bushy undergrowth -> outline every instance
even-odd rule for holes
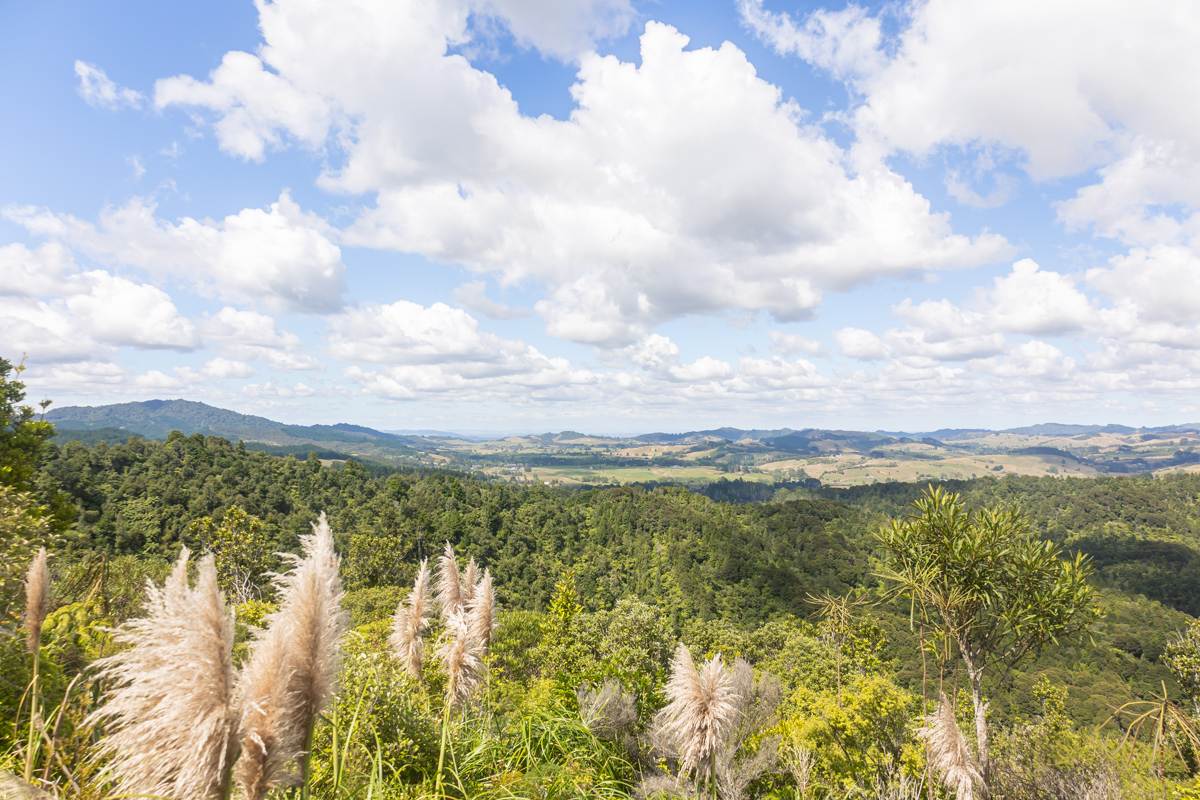
[[[561,596],[555,606],[567,606],[566,624],[549,614],[516,611],[500,614],[485,685],[475,700],[451,719],[442,794],[457,798],[606,798],[695,796],[696,787],[678,779],[671,761],[653,742],[655,715],[664,702],[672,631],[661,624],[654,608],[630,596],[607,611],[585,612]],[[931,703],[891,678],[867,608],[851,631],[874,645],[830,637],[828,621],[780,620],[747,630],[696,621],[680,633],[698,659],[717,653],[756,659],[760,677],[774,673],[781,700],[742,746],[739,764],[772,747],[766,767],[741,784],[713,788],[721,797],[810,798],[818,800],[944,796],[928,775],[918,729]],[[422,679],[413,679],[387,650],[389,613],[384,603],[352,593],[347,604],[362,609],[345,638],[338,693],[313,732],[310,798],[434,798],[444,678],[437,662],[427,664]],[[1045,679],[1036,689],[1037,713],[1007,721],[998,735],[992,797],[1016,800],[1186,798],[1193,783],[1183,759],[1167,757],[1160,771],[1150,742],[1124,741],[1114,732],[1079,728],[1064,714],[1063,691]],[[112,650],[105,628],[117,622],[94,597],[61,605],[49,618],[43,658],[46,714],[57,721],[58,751],[39,763],[34,779],[65,797],[105,798],[88,751],[98,732],[83,722],[99,697],[99,688],[87,680],[77,681],[64,701],[67,684],[90,660]],[[16,709],[29,672],[20,637],[0,639],[6,707],[15,723],[3,733],[9,769],[19,767],[22,720]],[[599,688],[605,680],[630,699],[629,714],[609,728],[581,710],[580,684]],[[275,606],[255,601],[239,607],[239,621],[257,625]],[[443,635],[438,622],[428,635]],[[567,657],[547,661],[551,651]]]

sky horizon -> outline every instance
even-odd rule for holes
[[[295,0],[164,4],[135,0],[115,15],[96,4],[11,4],[0,12],[6,122],[0,140],[0,356],[25,363],[29,398],[67,407],[177,396],[297,424],[349,422],[385,429],[607,433],[777,427],[915,431],[957,427],[1006,428],[1045,422],[1149,426],[1200,421],[1200,48],[1200,14],[1185,0],[1152,5],[1012,2],[972,8],[942,0],[861,4],[726,0],[709,3],[564,0],[551,9],[523,0],[370,0],[346,5]]]

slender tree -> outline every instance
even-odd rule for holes
[[[986,781],[989,769],[987,706],[984,696],[984,675],[994,668],[1007,670],[1046,647],[1084,630],[1099,615],[1088,580],[1092,568],[1081,555],[1063,560],[1059,546],[1036,537],[1027,519],[1016,509],[987,508],[969,512],[959,495],[931,486],[915,503],[914,513],[905,518],[892,520],[877,533],[885,552],[880,576],[890,583],[895,593],[909,600],[912,616],[941,634],[945,659],[959,658],[968,678],[973,705],[978,763]]]
[[[25,368],[23,364],[14,365],[0,356],[0,483],[25,491],[33,489],[34,480],[45,445],[53,435],[53,426],[43,419],[38,418],[33,407],[24,404],[25,394],[25,385],[17,379]],[[42,404],[43,410],[49,402]]]

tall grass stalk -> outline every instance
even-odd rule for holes
[[[280,609],[268,617],[267,629],[257,635],[243,678],[246,700],[239,734],[245,752],[238,767],[237,780],[247,798],[260,800],[271,787],[298,783],[301,797],[307,797],[312,735],[315,722],[335,691],[340,661],[340,642],[348,621],[341,606],[343,593],[339,573],[340,564],[326,516],[322,513],[311,534],[302,538],[302,555],[286,555],[292,569],[274,579],[280,598]]]
[[[471,558],[463,571],[461,576],[462,598],[462,606],[469,606],[474,599],[478,583],[480,579],[479,567],[474,558]]]
[[[485,660],[495,624],[495,597],[491,573],[485,569],[479,578],[479,567],[472,558],[463,574],[459,572],[453,549],[448,543],[439,564],[438,597],[446,627],[439,653],[446,672],[446,679],[435,790],[440,798],[443,791],[446,752],[451,746],[449,731],[453,711],[462,706],[478,691],[483,679]]]
[[[448,623],[451,617],[460,612],[463,607],[463,595],[462,576],[458,569],[456,556],[452,546],[447,541],[442,555],[439,559],[437,589],[437,598],[442,618],[444,622]]]
[[[942,693],[937,711],[926,718],[926,723],[919,733],[926,745],[929,763],[946,787],[954,792],[958,800],[973,800],[986,792],[983,775],[957,723],[953,707],[946,696]]]
[[[23,775],[27,783],[32,780],[34,767],[41,744],[40,732],[42,728],[41,716],[40,657],[42,628],[49,609],[50,578],[47,563],[47,550],[42,546],[35,556],[28,569],[25,582],[25,597],[24,622],[27,634],[27,648],[32,657],[31,678],[29,686],[30,715]]]
[[[449,728],[451,716],[451,705],[447,701],[444,705],[441,723],[441,734],[440,738],[438,762],[435,777],[435,796],[440,800],[443,796],[443,786],[445,757],[449,736]]]
[[[708,784],[714,789],[719,751],[736,725],[739,712],[739,701],[733,675],[719,656],[715,656],[698,669],[686,645],[680,644],[673,657],[670,676],[665,688],[668,703],[656,716],[656,727],[659,737],[669,744],[680,764],[679,776],[694,776],[698,785]]]
[[[234,619],[220,590],[213,556],[200,560],[194,589],[188,582],[189,553],[185,547],[163,586],[147,585],[146,616],[128,621],[115,630],[114,639],[124,648],[96,662],[99,679],[109,683],[103,703],[87,720],[105,730],[96,755],[107,760],[101,774],[118,795],[166,797],[190,800],[227,797],[231,787],[231,770],[237,752],[237,708],[232,661]]]
[[[482,576],[473,588],[468,609],[469,636],[471,645],[478,650],[482,668],[482,660],[487,653],[495,626],[495,596],[492,577],[489,571],[485,569]]]
[[[415,679],[420,679],[423,662],[424,646],[424,633],[429,623],[429,591],[430,573],[427,561],[422,560],[413,587],[406,601],[399,604],[393,617],[391,633],[389,637],[389,644],[395,656],[404,666],[407,673]]]
[[[442,728],[437,773],[435,784],[439,797],[441,796],[446,751],[449,744],[449,729],[452,711],[466,702],[478,686],[481,666],[480,644],[473,636],[474,628],[466,610],[460,610],[450,617],[440,653],[446,672],[447,678],[443,706]]]

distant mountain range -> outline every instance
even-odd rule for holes
[[[1006,429],[941,429],[923,432],[804,429],[744,429],[727,427],[678,433],[655,432],[629,437],[597,436],[575,431],[519,436],[479,436],[429,430],[388,432],[346,423],[330,425],[291,425],[187,400],[177,399],[52,409],[47,416],[64,440],[123,441],[131,435],[163,440],[172,431],[223,437],[274,453],[316,454],[329,459],[354,458],[382,463],[466,468],[522,479],[586,482],[754,473],[763,478],[811,475],[829,481],[865,482],[870,480],[963,477],[996,471],[1029,474],[1092,474],[1153,472],[1193,468],[1200,463],[1200,423],[1143,428],[1120,425],[1085,425],[1049,423]]]
[[[49,411],[47,417],[65,438],[123,440],[133,435],[162,440],[171,432],[210,435],[260,445],[275,452],[302,452],[314,449],[361,457],[418,457],[424,450],[422,437],[395,434],[346,423],[306,426],[285,424],[263,417],[243,414],[193,401],[175,399],[135,402],[89,407],[62,407]]]

